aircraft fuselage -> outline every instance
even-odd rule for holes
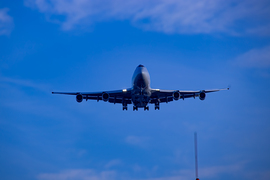
[[[151,94],[150,81],[150,77],[149,73],[146,68],[142,65],[139,65],[136,69],[133,75],[132,80],[132,91],[131,93],[132,97],[132,101],[135,107],[147,107],[147,105],[150,99]]]

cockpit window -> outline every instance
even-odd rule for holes
[[[144,67],[144,66],[140,64],[138,67]]]

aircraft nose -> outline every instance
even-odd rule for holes
[[[144,67],[141,63],[138,67]]]

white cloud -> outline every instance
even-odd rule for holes
[[[36,83],[33,82],[28,80],[16,79],[15,78],[3,77],[0,76],[0,83],[5,83],[21,86],[33,88],[47,93],[49,92],[49,86],[44,84]]]
[[[128,138],[127,136],[125,140],[126,142],[127,143],[133,145],[142,147],[146,147],[148,143],[149,139],[150,138],[144,137],[132,136],[128,136]]]
[[[200,170],[201,177],[206,177],[208,178],[213,177],[217,177],[221,175],[222,174],[231,174],[231,175],[238,172],[242,170],[243,168],[244,163],[238,163],[240,164],[236,164],[225,166],[217,166],[202,168]]]
[[[0,35],[9,35],[11,33],[13,26],[13,18],[6,13],[10,10],[7,8],[3,8],[1,9],[0,10]]]
[[[38,175],[36,179],[40,180],[96,180],[137,180],[180,180],[189,180],[194,178],[194,169],[185,169],[178,171],[172,171],[169,173],[173,175],[169,175],[160,177],[151,178],[152,171],[144,171],[148,178],[138,178],[130,177],[129,173],[125,172],[115,171],[98,171],[94,169],[71,169],[53,173],[43,173]],[[242,162],[238,163],[224,166],[216,166],[200,168],[199,171],[199,177],[203,179],[218,178],[225,174],[230,175],[236,178],[238,178],[245,173],[244,178],[249,179],[266,179],[270,177],[269,171],[260,171],[262,170],[254,171],[247,171],[245,168],[246,163]],[[142,167],[137,165],[135,172],[138,173],[142,171]]]
[[[2,99],[2,103],[0,103],[0,108],[4,107],[6,108],[13,109],[14,112],[24,112],[41,116],[52,118],[58,117],[65,118],[73,120],[77,120],[78,119],[77,115],[73,115],[71,111],[68,111],[59,106],[56,105],[54,99],[54,103],[50,102],[51,93],[50,89],[51,89],[50,85],[46,84],[39,83],[29,80],[11,78],[7,77],[2,77],[0,74],[0,99]],[[42,93],[42,96],[39,94]]]
[[[45,173],[38,175],[37,179],[40,180],[72,180],[70,179],[79,180],[114,180],[116,175],[116,172],[114,171],[104,171],[98,172],[92,169],[71,169],[69,170],[62,171],[59,173]]]
[[[111,168],[122,164],[122,161],[118,159],[113,159],[115,160],[112,160],[105,165],[105,168]]]
[[[236,63],[241,66],[243,67],[247,67],[252,68],[250,67],[261,68],[269,68],[270,66],[270,46],[265,47],[260,49],[253,49],[241,55],[236,58]]]
[[[105,0],[101,1],[95,0],[90,1],[88,0],[25,0],[26,6],[36,8],[41,12],[46,14],[50,20],[61,24],[64,30],[69,30],[81,25],[93,24],[95,22],[111,20],[130,20],[132,24],[145,30],[150,30],[168,33],[182,33],[186,34],[203,33],[211,33],[215,32],[227,33],[236,35],[249,33],[263,35],[270,35],[269,29],[270,23],[270,3],[266,0],[229,0],[225,1],[221,0],[192,0],[188,1],[182,0],[131,0],[127,1],[123,0]]]
[[[246,179],[269,179],[270,177],[270,171],[268,170],[269,171],[265,170],[267,171],[260,170],[262,171],[250,171],[245,173]]]
[[[231,174],[229,175],[235,174],[240,171],[243,169],[243,164],[242,163],[238,164],[225,166],[217,166],[201,168],[199,170],[199,177],[203,179],[214,178],[214,177],[217,178],[221,176],[223,174]],[[166,177],[154,178],[144,179],[147,180],[180,180],[178,179],[185,180],[189,180],[194,178],[194,169],[186,169],[173,173],[176,175]]]

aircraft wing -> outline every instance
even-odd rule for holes
[[[84,99],[87,100],[98,100],[96,101],[103,100],[112,103],[122,103],[125,101],[126,104],[131,104],[131,89],[125,89],[121,90],[109,91],[91,92],[52,92],[52,94],[57,94],[72,95],[76,95],[76,99],[79,103],[80,102]]]
[[[205,98],[205,94],[207,93],[216,92],[222,90],[229,90],[229,88],[225,88],[223,89],[216,89],[206,90],[190,91],[172,90],[165,90],[155,89],[151,89],[151,92],[150,103],[155,103],[159,102],[161,103],[165,102],[167,103],[174,100],[189,98],[194,97],[192,98],[198,97],[202,100],[206,99]]]

